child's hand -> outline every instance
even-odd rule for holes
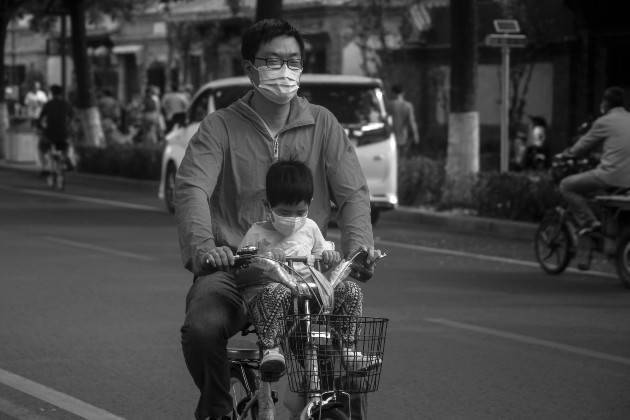
[[[281,262],[284,262],[286,257],[284,250],[277,248],[269,250],[266,254],[267,254],[272,258]]]
[[[329,266],[337,263],[341,260],[340,253],[336,251],[332,250],[325,250],[323,251],[322,252],[322,263]]]

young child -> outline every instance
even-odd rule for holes
[[[270,220],[255,223],[246,234],[239,247],[257,246],[261,255],[266,253],[283,262],[286,257],[316,255],[321,254],[322,262],[329,266],[340,261],[340,254],[334,250],[334,244],[325,240],[317,224],[307,217],[309,206],[313,197],[313,180],[311,171],[304,163],[296,160],[285,160],[274,163],[269,169],[266,176],[266,200],[264,204],[271,216]],[[285,359],[279,351],[279,334],[283,329],[281,318],[288,314],[292,301],[290,289],[280,284],[271,282],[259,289],[253,297],[245,296],[248,308],[250,320],[257,330],[259,346],[264,350],[260,368],[261,375],[278,375],[285,370]],[[358,316],[362,315],[362,291],[353,281],[342,281],[334,288],[334,303],[332,314]],[[381,359],[354,351],[355,331],[337,331],[340,336],[342,360],[348,370],[357,371],[372,369],[380,365]],[[295,264],[294,268],[307,280],[311,277],[309,267],[302,264]],[[352,328],[356,324],[351,322],[346,324]]]

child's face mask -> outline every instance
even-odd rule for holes
[[[307,216],[306,215],[298,217],[286,217],[277,215],[272,209],[272,218],[271,222],[275,229],[286,236],[288,236],[301,228],[305,225]]]

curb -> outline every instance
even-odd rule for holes
[[[155,188],[156,194],[159,185],[159,181],[135,179],[121,177],[108,175],[94,174],[89,173],[68,171],[65,175],[70,179],[82,179],[90,181],[97,181],[101,183],[136,186],[145,186]],[[40,167],[35,164],[29,163],[16,163],[8,162],[4,160],[0,160],[0,170],[5,170],[22,171],[34,173],[38,173],[40,171]]]
[[[400,206],[394,210],[384,211],[380,215],[381,220],[414,224],[420,224],[444,228],[457,231],[475,234],[493,235],[526,241],[532,241],[537,227],[536,224],[470,216],[466,216],[432,212],[411,207]],[[159,181],[138,180],[105,175],[69,172],[69,178],[82,178],[88,180],[111,184],[143,186],[154,188],[157,193]],[[9,170],[39,172],[39,167],[33,164],[10,163],[0,159],[0,170]]]

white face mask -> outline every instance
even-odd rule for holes
[[[288,236],[301,228],[305,225],[306,221],[306,215],[302,217],[286,217],[277,215],[276,213],[272,211],[272,224],[276,230],[283,234],[283,235]]]
[[[257,90],[264,96],[271,101],[278,104],[287,104],[296,94],[299,87],[299,80],[302,70],[292,70],[285,65],[279,69],[270,69],[264,66],[258,68],[254,67],[258,72],[259,76],[259,86],[254,85]]]

